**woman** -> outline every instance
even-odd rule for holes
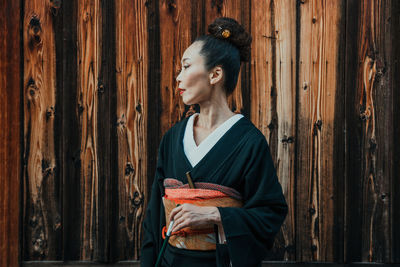
[[[230,18],[217,18],[208,28],[209,34],[198,38],[185,51],[182,58],[182,69],[177,78],[180,94],[186,105],[199,104],[200,111],[174,125],[163,137],[159,147],[157,167],[150,200],[143,227],[144,231],[141,259],[141,266],[154,266],[162,245],[166,228],[173,219],[172,236],[162,257],[162,266],[260,266],[266,253],[272,246],[275,235],[279,230],[287,213],[287,206],[274,167],[267,142],[263,134],[243,115],[233,113],[228,107],[227,98],[233,91],[237,84],[241,61],[248,61],[250,52],[251,37],[238,22]],[[182,200],[192,193],[185,193],[174,199],[170,193],[178,192],[188,192],[197,186],[202,188],[198,192],[211,192],[211,202],[200,203],[204,198],[187,198],[192,201]],[[215,229],[215,239],[208,231]],[[207,246],[202,246],[200,242],[209,242]],[[176,233],[176,240],[171,242]],[[205,205],[204,203],[219,203]]]

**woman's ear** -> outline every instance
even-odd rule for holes
[[[210,80],[210,84],[214,85],[220,81],[222,81],[224,72],[221,66],[217,66],[213,68],[209,75]]]

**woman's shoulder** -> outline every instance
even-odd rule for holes
[[[247,117],[243,117],[241,120],[243,125],[244,126],[248,128],[249,135],[248,142],[253,144],[256,145],[260,145],[260,144],[264,145],[268,145],[267,139],[260,129],[249,119]]]

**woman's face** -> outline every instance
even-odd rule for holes
[[[209,79],[210,72],[205,69],[205,65],[204,58],[200,53],[202,46],[202,42],[198,41],[195,42],[186,49],[182,57],[182,69],[176,79],[178,83],[179,92],[182,97],[183,102],[187,105],[197,104],[209,99],[211,95],[211,91],[212,87],[210,83],[210,77]]]

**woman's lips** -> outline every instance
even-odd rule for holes
[[[180,88],[178,89],[180,94],[181,96],[185,90],[185,89]]]

